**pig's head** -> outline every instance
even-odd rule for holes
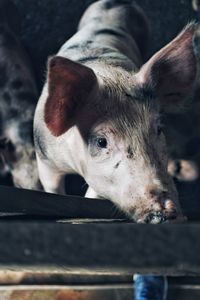
[[[162,131],[161,120],[161,114],[168,110],[172,111],[180,107],[191,91],[196,75],[196,59],[193,52],[192,42],[195,29],[195,25],[190,25],[173,41],[157,53],[136,73],[131,74],[119,68],[99,63],[92,65],[95,72],[90,68],[81,65],[62,57],[55,57],[50,60],[49,67],[49,93],[45,108],[45,121],[51,134],[59,138],[67,133],[71,130],[81,140],[78,144],[76,155],[81,165],[82,173],[90,187],[100,196],[111,200],[130,216],[138,222],[149,223],[157,223],[181,217],[181,211],[179,206],[177,193],[173,182],[167,171],[168,158],[165,138]]]

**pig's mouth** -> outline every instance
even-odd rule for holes
[[[141,209],[141,207],[135,207],[134,211],[133,209],[131,213],[131,214],[133,218],[136,223],[151,224],[172,223],[181,223],[185,221],[186,221],[186,219],[183,215],[179,206],[176,206],[174,202],[168,199],[162,203],[160,203],[156,202],[151,205],[153,206],[148,208],[148,207]]]
[[[152,224],[171,223],[181,223],[186,221],[187,219],[186,217],[181,214],[177,214],[177,212],[175,211],[169,213],[164,211],[152,211],[142,217],[137,219],[136,223]]]
[[[176,212],[173,213],[169,215],[165,213],[159,211],[157,212],[150,212],[146,217],[145,215],[144,222],[144,223],[149,224],[158,224],[166,222],[166,221],[175,220],[177,216]]]

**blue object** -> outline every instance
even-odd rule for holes
[[[168,288],[167,278],[162,276],[146,275],[140,275],[136,274],[135,276],[134,274],[135,290],[135,296],[134,300],[166,300],[167,296],[167,286]]]

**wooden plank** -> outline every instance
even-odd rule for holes
[[[74,287],[69,288],[65,287],[62,288],[57,286],[35,287],[21,287],[21,288],[13,286],[9,288],[5,287],[0,289],[0,299],[3,300],[103,300],[134,300],[132,286],[125,288],[110,287],[110,289],[105,289],[98,287],[89,288],[85,287],[73,288]],[[169,286],[168,299],[173,300],[181,299],[182,300],[192,300],[200,298],[200,286],[191,287],[187,286],[188,287],[173,287]]]
[[[65,218],[73,218],[80,219],[84,218],[99,219],[120,219],[122,218],[127,219],[124,214],[123,214],[117,210],[113,203],[107,200],[93,199],[89,199],[81,197],[68,195],[64,196],[42,192],[33,191],[31,190],[19,189],[11,187],[4,186],[0,186],[0,217],[3,218],[31,217],[44,218],[46,217],[54,219]]]
[[[90,285],[113,284],[117,285],[128,284],[132,284],[133,280],[133,275],[122,276],[117,272],[111,272],[104,274],[100,272],[87,271],[83,274],[79,272],[73,271],[68,271],[66,270],[62,272],[54,271],[49,272],[49,271],[42,272],[38,271],[32,272],[22,272],[10,271],[6,270],[4,271],[0,270],[0,286],[5,285],[62,285],[60,286],[67,285],[71,285],[75,286],[79,285]]]
[[[4,271],[0,270],[0,286],[11,286],[24,285],[22,286],[36,285],[63,286],[83,286],[112,285],[118,286],[125,285],[132,285],[133,281],[133,275],[122,275],[117,272],[112,272],[105,274],[100,274],[91,271],[83,274],[79,272],[66,271],[62,272],[53,271],[49,272],[48,271],[44,272],[37,271],[33,272],[28,272]],[[186,277],[188,276],[182,277],[184,276],[179,277],[173,276],[175,277],[168,277],[168,283],[171,287],[176,288],[183,288],[190,287],[194,286],[195,288],[200,287],[200,277],[196,276]]]
[[[178,286],[174,287],[169,286],[168,295],[167,299],[174,300],[180,299],[183,300],[189,300],[200,299],[200,286]]]
[[[103,300],[101,299],[108,300],[132,300],[135,298],[133,297],[134,291],[132,285],[121,285],[117,286],[113,285],[109,286],[98,286],[94,285],[95,286],[31,286],[18,286],[0,287],[0,299],[3,300]],[[169,285],[168,295],[168,299],[173,300],[181,299],[182,300],[191,300],[200,298],[200,285],[188,286],[173,286]]]
[[[58,285],[65,286],[85,286],[110,285],[114,285],[118,286],[125,285],[132,285],[133,281],[133,275],[122,275],[118,272],[111,272],[106,274],[90,271],[83,273],[72,271],[65,270],[64,272],[50,271],[52,272],[47,271],[43,272],[38,271],[32,272],[2,271],[1,269],[0,274],[0,286],[27,285],[42,285],[42,286],[46,285],[53,286]],[[171,287],[176,288],[192,287],[193,286],[196,288],[200,286],[200,277],[196,276],[187,277],[178,277],[174,276],[172,277],[168,277],[168,282]]]
[[[120,224],[95,224],[77,225],[64,224],[53,222],[16,222],[0,221],[0,270],[35,271],[64,271],[66,270],[79,271],[81,275],[88,271],[99,272],[99,274],[103,274],[107,272],[118,272],[122,274],[130,275],[137,272],[145,274],[152,273],[161,274],[200,275],[200,242],[199,238],[200,228],[200,224],[168,224],[158,225]]]
[[[122,289],[115,287],[115,289],[111,287],[106,289],[100,287],[88,288],[81,287],[76,289],[72,287],[70,288],[62,287],[64,288],[58,287],[28,287],[30,288],[24,287],[20,287],[22,288],[12,286],[14,287],[10,288],[4,288],[0,289],[0,299],[3,300],[103,300],[101,299],[108,300],[115,300],[119,299],[124,300],[133,300],[133,290],[131,287],[128,289]]]
[[[77,219],[73,222],[77,222],[81,223],[81,219],[85,219],[84,222],[89,222],[97,221],[97,219],[102,219],[102,221],[109,220],[129,221],[125,215],[117,209],[113,203],[107,200],[94,199],[90,199],[77,196],[68,195],[64,196],[42,192],[40,192],[4,186],[0,186],[0,219],[5,218],[13,219],[32,218],[36,218],[41,219],[45,218],[54,219]],[[196,221],[200,220],[200,201],[196,198],[188,196],[186,200],[182,199],[182,205],[184,213],[188,218],[188,220]]]

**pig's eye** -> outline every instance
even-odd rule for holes
[[[102,138],[97,138],[97,139],[96,143],[97,141],[97,146],[100,148],[106,148],[107,146],[107,142],[106,138],[104,138],[100,137]]]
[[[107,152],[108,145],[108,141],[107,140],[104,136],[96,135],[91,135],[89,138],[89,144],[88,142],[89,147],[89,151],[92,157],[99,156],[97,155],[105,154],[105,152]]]

